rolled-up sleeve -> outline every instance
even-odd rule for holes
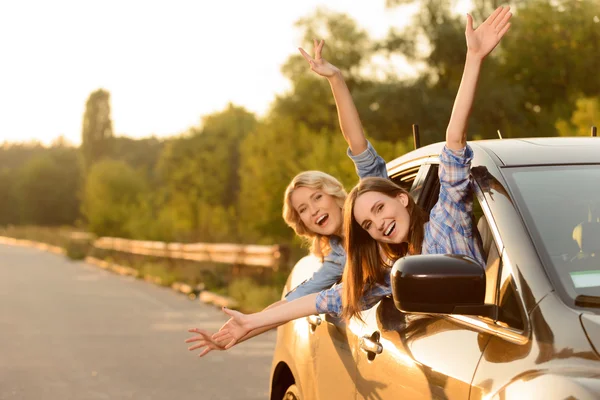
[[[329,289],[321,291],[317,296],[316,301],[316,308],[319,313],[328,313],[340,317],[342,313],[342,295],[343,284],[338,284]]]
[[[332,258],[326,258],[321,267],[307,280],[303,282],[291,291],[286,294],[285,298],[288,302],[297,299],[306,295],[316,293],[326,289],[330,288],[340,280],[343,273],[345,258],[338,257],[336,258],[330,257]]]
[[[439,176],[440,184],[440,190],[439,199],[431,215],[433,222],[442,222],[451,223],[458,229],[463,236],[468,237],[472,236],[472,224],[471,215],[473,207],[473,192],[470,186],[470,171],[473,152],[469,145],[460,150],[456,151],[451,150],[445,146],[440,156]]]
[[[357,155],[352,154],[348,147],[347,153],[348,157],[354,162],[356,171],[360,179],[367,177],[377,177],[388,178],[386,163],[378,154],[373,147],[370,142],[367,141],[367,149]]]
[[[316,300],[316,308],[319,313],[330,313],[340,318],[343,310],[342,297],[343,283],[341,283],[328,290],[323,291],[318,294]],[[361,310],[365,310],[370,308],[377,304],[382,298],[391,295],[391,286],[389,278],[388,276],[383,284],[375,284],[368,287],[363,294],[360,305]]]

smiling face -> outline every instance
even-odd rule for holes
[[[408,235],[410,224],[410,214],[407,208],[409,202],[408,197],[405,193],[401,193],[396,196],[392,197],[382,193],[374,191],[369,191],[358,195],[355,201],[353,211],[354,217],[360,226],[367,231],[372,238],[379,242],[399,244],[408,241]]]
[[[327,236],[335,234],[339,234],[342,224],[342,209],[337,203],[335,197],[325,193],[321,190],[307,187],[297,187],[291,195],[291,205],[298,214],[307,229],[318,234]]]

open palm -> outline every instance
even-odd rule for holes
[[[469,53],[477,56],[483,58],[493,50],[510,27],[509,19],[513,16],[510,12],[510,7],[498,7],[475,31],[473,28],[473,20],[471,15],[467,15],[467,25],[465,34]]]
[[[229,349],[234,345],[251,330],[248,326],[248,316],[240,312],[224,308],[223,311],[231,317],[221,328],[219,331],[212,336],[213,340],[219,343],[229,342],[225,345],[225,349]]]
[[[300,47],[299,50],[304,58],[305,58],[310,65],[312,70],[318,74],[325,77],[330,77],[338,73],[339,73],[339,69],[328,62],[322,58],[321,54],[324,43],[324,39],[318,42],[314,39],[314,47],[315,57],[313,58],[304,50]]]

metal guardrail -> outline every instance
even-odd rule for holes
[[[205,261],[238,265],[256,266],[277,269],[287,263],[288,252],[286,247],[278,245],[267,246],[257,245],[222,244],[193,243],[189,244],[133,240],[109,237],[101,237],[93,242],[94,247],[101,249],[119,251],[133,254],[199,261]]]

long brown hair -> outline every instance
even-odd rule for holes
[[[301,187],[305,187],[320,190],[333,197],[340,208],[344,207],[344,202],[346,198],[346,192],[342,184],[334,177],[326,173],[319,171],[304,171],[294,177],[286,189],[284,195],[284,204],[282,212],[283,217],[287,225],[291,227],[295,232],[299,236],[310,242],[310,249],[311,253],[322,259],[330,252],[329,237],[314,232],[307,228],[297,212],[292,205],[291,197],[295,190]]]
[[[422,208],[418,206],[408,192],[388,179],[371,177],[362,180],[350,193],[346,199],[344,210],[344,216],[345,246],[347,254],[347,259],[343,277],[344,287],[342,295],[343,309],[343,317],[347,319],[354,317],[360,318],[361,304],[360,304],[364,291],[374,284],[384,282],[385,274],[389,273],[390,263],[407,254],[420,254],[424,235],[424,225],[428,220],[429,216]],[[381,193],[393,198],[405,193],[408,198],[407,210],[410,216],[410,220],[407,243],[394,244],[378,243],[356,220],[353,212],[356,200],[360,195],[372,191]]]

